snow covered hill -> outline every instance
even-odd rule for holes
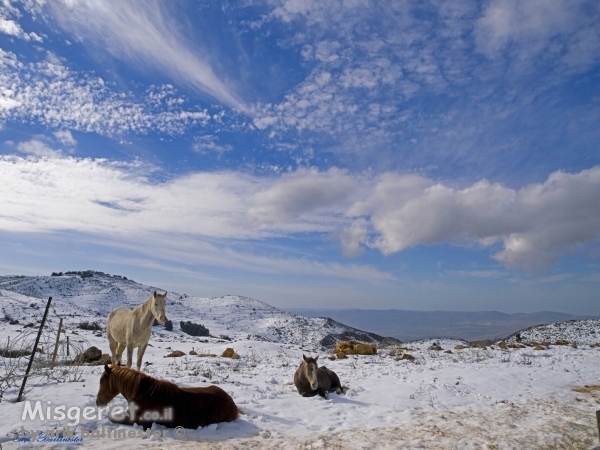
[[[144,372],[183,386],[205,386],[217,384],[230,394],[244,413],[236,421],[186,431],[183,439],[174,436],[174,430],[154,425],[163,437],[120,439],[85,437],[84,448],[98,449],[170,448],[219,449],[320,449],[333,448],[356,449],[454,449],[458,448],[511,449],[590,449],[599,442],[594,415],[600,404],[600,339],[598,323],[577,321],[521,331],[520,341],[544,342],[542,346],[471,346],[465,341],[446,339],[379,345],[377,355],[337,357],[320,346],[326,336],[360,332],[324,319],[307,319],[280,311],[258,301],[236,296],[207,299],[169,292],[167,314],[174,323],[174,332],[155,326],[145,357]],[[110,309],[121,304],[136,306],[157,288],[106,275],[87,277],[0,277],[0,348],[25,336],[31,344],[48,297],[53,296],[53,306],[41,345],[44,357],[54,344],[59,317],[64,318],[71,343],[80,349],[93,344],[105,352],[109,349],[104,332],[77,328],[81,321],[103,323]],[[61,352],[56,368],[31,378],[25,400],[55,406],[94,408],[102,366],[72,366],[63,364],[69,359]],[[4,390],[0,402],[0,443],[3,449],[31,448],[31,444],[14,441],[21,429],[57,430],[75,421],[53,417],[23,417],[24,402],[15,403],[19,384]],[[344,395],[331,394],[329,399],[300,397],[293,384],[293,375],[304,354],[320,355],[319,363],[336,372],[349,391]],[[118,427],[106,418],[80,418],[76,419],[78,437],[82,425],[87,432],[104,428],[132,430],[127,426]],[[191,320],[207,325],[213,338],[190,337],[179,330],[178,320]],[[0,392],[2,378],[14,359],[0,356]],[[218,356],[229,346],[240,355],[238,360]],[[63,444],[46,443],[38,448],[65,448]],[[110,405],[127,406],[120,394]],[[166,357],[173,350],[183,351],[184,357]],[[578,345],[553,345],[562,338]]]
[[[260,301],[240,296],[227,296],[215,298],[202,298],[169,292],[167,298],[167,317],[174,322],[174,333],[184,340],[190,340],[189,336],[179,330],[179,321],[190,321],[203,324],[210,330],[212,336],[227,336],[233,339],[249,338],[304,346],[312,348],[329,347],[339,340],[348,339],[379,343],[394,343],[399,341],[352,328],[327,318],[308,318],[282,311]],[[135,307],[147,299],[157,287],[143,285],[122,277],[93,272],[93,276],[82,277],[78,275],[27,277],[0,277],[0,292],[4,290],[3,312],[20,321],[27,323],[40,318],[40,312],[28,306],[29,299],[12,296],[12,292],[44,301],[35,303],[38,308],[49,297],[53,297],[53,307],[58,316],[69,316],[67,327],[75,327],[82,321],[97,321],[103,326],[110,311],[119,306]]]
[[[565,341],[577,345],[582,345],[600,342],[600,320],[594,319],[588,319],[586,320],[572,320],[535,326],[520,331],[509,336],[505,341],[509,343],[522,342],[533,342],[554,344],[558,341]]]

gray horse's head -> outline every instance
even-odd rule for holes
[[[318,383],[317,372],[318,366],[317,364],[318,356],[314,358],[310,357],[307,358],[303,353],[304,365],[304,372],[307,379],[310,383],[311,389],[316,390],[318,389]]]
[[[167,291],[163,294],[157,293],[157,291],[154,291],[152,296],[151,309],[152,313],[155,318],[160,324],[164,324],[167,319],[166,314],[166,301]]]

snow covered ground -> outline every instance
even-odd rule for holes
[[[321,449],[326,448],[449,448],[481,449],[592,448],[599,443],[594,414],[600,407],[600,349],[589,345],[600,341],[598,323],[569,322],[564,326],[547,327],[535,334],[535,328],[522,333],[520,339],[551,343],[564,338],[576,344],[518,348],[454,348],[467,343],[450,340],[425,340],[380,348],[377,355],[334,359],[318,342],[331,331],[326,321],[312,322],[277,310],[256,300],[232,296],[216,299],[200,299],[170,293],[167,314],[174,323],[173,333],[155,326],[145,358],[147,374],[187,386],[217,384],[229,393],[244,413],[237,421],[187,431],[182,439],[175,438],[173,430],[155,425],[156,430],[167,430],[167,437],[143,439],[85,438],[83,443],[21,443],[12,441],[20,428],[36,430],[60,429],[72,420],[22,419],[24,403],[13,403],[19,389],[7,389],[0,405],[0,440],[3,448],[135,448],[291,448]],[[106,353],[109,349],[104,333],[77,329],[79,322],[96,320],[103,324],[110,309],[121,304],[135,306],[148,297],[154,288],[108,277],[59,277],[11,278],[0,278],[0,303],[4,315],[20,322],[11,326],[7,320],[0,321],[0,344],[36,327],[22,328],[41,319],[47,296],[55,297],[46,335],[55,333],[59,316],[64,318],[68,336],[75,346],[95,345]],[[68,375],[78,381],[33,379],[25,400],[52,406],[93,407],[103,366],[84,366],[81,373]],[[319,362],[335,371],[349,390],[346,395],[331,394],[329,399],[300,397],[293,386],[293,375],[304,354],[320,355]],[[191,337],[179,331],[179,320],[189,320],[206,325],[213,336],[227,335],[230,339]],[[79,420],[86,430],[118,428],[104,417],[100,420]],[[229,346],[235,349],[241,359],[188,355],[193,348],[200,355],[218,355]],[[164,358],[172,350],[185,351],[186,357]],[[124,406],[127,402],[119,395],[113,402]],[[415,357],[414,361],[399,358],[407,353]],[[53,340],[47,337],[42,346],[51,347]],[[430,349],[437,343],[442,350]]]

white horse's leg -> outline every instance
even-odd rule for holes
[[[117,343],[116,358],[116,362],[113,363],[119,365],[121,364],[122,355],[125,348],[125,345],[120,343]]]
[[[109,345],[111,353],[111,360],[113,365],[117,365],[119,361],[117,360],[118,348],[119,343],[115,341],[109,333],[108,335]]]
[[[133,353],[134,348],[133,344],[127,344],[127,361],[126,366],[130,369],[132,365]]]
[[[137,369],[140,370],[141,370],[141,368],[143,356],[147,347],[147,344],[145,344],[138,347],[137,360]]]

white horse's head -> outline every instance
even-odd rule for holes
[[[151,309],[152,313],[157,321],[161,324],[164,324],[167,319],[166,314],[166,300],[167,292],[161,294],[154,291],[152,296]]]

